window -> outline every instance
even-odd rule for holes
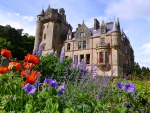
[[[85,35],[85,33],[83,32],[81,32],[81,37],[84,37]]]
[[[100,57],[99,55],[100,59],[100,63],[103,63],[103,52],[101,52],[99,53]]]
[[[44,39],[46,39],[46,34],[44,34]]]
[[[101,31],[101,33],[104,33],[104,28],[102,28]]]
[[[82,43],[80,40],[78,43],[78,49],[81,49]]]
[[[86,54],[86,64],[90,64],[90,54]]]
[[[84,55],[80,55],[80,62],[81,62],[83,58],[84,60]]]
[[[128,46],[125,46],[125,54],[128,54]]]
[[[71,35],[69,35],[68,39],[71,39]]]
[[[126,59],[126,67],[130,66],[129,65],[129,59]]]
[[[105,52],[105,63],[109,63],[109,52]]]
[[[67,43],[67,51],[70,50],[70,43]]]
[[[83,47],[85,50],[86,46],[86,41],[84,39],[83,43]]]
[[[121,55],[119,53],[119,65],[122,66]]]
[[[101,38],[101,42],[102,44],[105,43],[105,38]]]

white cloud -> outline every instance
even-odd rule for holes
[[[109,15],[116,16],[122,19],[123,20],[132,20],[136,18],[145,18],[145,20],[148,16],[150,12],[149,8],[150,6],[150,0],[122,0],[118,1],[110,2],[106,10],[105,11],[106,14]],[[150,16],[149,17],[150,19]]]
[[[26,20],[30,22],[31,22],[35,19],[34,18],[33,16],[22,16],[21,18],[24,20]]]
[[[18,13],[14,13],[14,15],[19,16],[19,14]]]
[[[150,54],[150,41],[149,43],[143,44],[142,47],[138,48],[139,51],[142,51],[137,54],[138,55],[143,55]]]
[[[7,13],[7,14],[10,18],[12,16],[11,13]]]
[[[145,67],[149,67],[150,69],[150,58],[146,58],[148,59],[140,59],[135,62],[138,62],[141,68],[143,65]]]

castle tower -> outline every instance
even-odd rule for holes
[[[42,33],[41,35],[42,31],[42,24],[41,17],[44,16],[44,10],[42,9],[41,13],[37,15],[36,29],[35,39],[34,46],[34,50],[38,51],[38,46],[39,48],[40,41],[42,37]]]
[[[119,26],[119,21],[116,21],[118,22],[118,26],[117,23],[116,22],[115,22],[114,22],[111,34],[112,42],[112,66],[114,71],[115,69],[115,73],[113,74],[118,75],[122,73],[120,72],[123,72],[122,68],[118,66],[120,66],[120,59],[122,58],[121,55],[122,55],[120,50],[120,46],[121,36],[119,27],[120,25]]]

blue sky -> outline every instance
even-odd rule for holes
[[[22,28],[24,29],[24,33],[29,33],[29,35],[35,35],[36,18],[42,9],[42,7],[46,10],[49,4],[51,8],[64,8],[65,10],[66,18],[68,22],[72,25],[73,29],[73,31],[76,29],[78,24],[82,24],[83,19],[88,28],[93,27],[94,22],[94,18],[98,19],[100,23],[104,20],[104,22],[114,21],[114,16],[115,18],[119,17],[121,27],[124,31],[129,39],[134,51],[135,57],[135,61],[139,63],[141,67],[142,66],[150,67],[150,14],[150,0],[0,0],[0,25],[4,25],[4,26],[8,24],[15,28]]]

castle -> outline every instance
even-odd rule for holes
[[[109,76],[115,69],[114,74],[115,75],[121,75],[123,74],[132,72],[132,71],[134,67],[134,52],[130,44],[130,42],[123,30],[120,29],[120,25],[119,20],[118,18],[116,22],[112,22],[104,23],[104,21],[100,24],[98,20],[94,19],[93,23],[94,23],[92,28],[88,28],[83,21],[82,24],[78,24],[78,28],[76,28],[76,31],[72,32],[72,28],[71,26],[66,20],[65,10],[63,8],[59,9],[58,13],[58,9],[54,9],[49,6],[48,7],[46,11],[42,10],[40,14],[37,15],[36,32],[35,40],[34,45],[34,50],[38,51],[39,44],[43,44],[43,48],[42,55],[46,54],[50,54],[53,50],[58,52],[58,56],[60,56],[61,49],[64,45],[65,49],[65,53],[66,57],[71,57],[74,62],[75,55],[78,55],[78,63],[80,63],[82,59],[86,59],[87,66],[91,67],[90,66],[93,61],[96,65],[98,69],[98,74],[103,75],[105,70]]]

